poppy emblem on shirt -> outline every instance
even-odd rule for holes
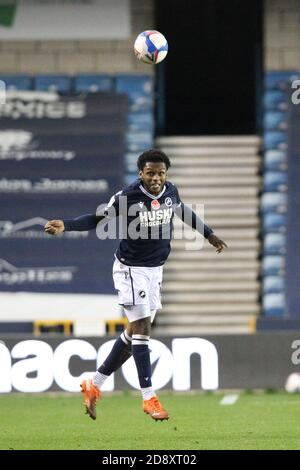
[[[155,199],[156,200],[152,200],[151,205],[152,209],[156,210],[160,208],[160,204],[159,201]]]
[[[172,206],[172,199],[170,197],[166,197],[165,201],[165,205],[168,207]]]

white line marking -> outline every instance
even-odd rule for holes
[[[234,405],[237,401],[239,397],[239,395],[237,394],[233,394],[231,395],[225,395],[220,402],[220,405]]]

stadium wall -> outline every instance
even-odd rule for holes
[[[297,0],[265,0],[265,24],[264,28],[265,32],[265,70],[286,70],[290,69],[295,70],[300,69],[300,2]]]
[[[157,337],[150,340],[151,360],[154,366],[152,379],[154,388],[158,390],[163,388],[181,392],[192,390],[243,389],[279,389],[283,388],[289,375],[299,371],[300,357],[300,331],[293,332],[259,333],[255,335],[218,335],[202,337]],[[57,336],[53,337],[44,335],[39,337],[13,336],[3,337],[0,343],[0,393],[8,393],[14,391],[33,393],[32,392],[56,391],[79,392],[79,385],[82,379],[92,374],[105,358],[113,345],[114,339],[105,339],[96,337],[69,339]],[[109,391],[127,389],[139,389],[138,378],[132,357],[123,365],[122,369],[106,381],[102,390]]]
[[[148,0],[131,0],[130,6],[131,36],[126,40],[79,40],[73,41],[69,40],[31,41],[0,41],[0,74],[17,74],[60,73],[67,74],[90,73],[104,73],[108,74],[123,73],[153,73],[152,68],[136,60],[133,51],[134,40],[138,33],[153,26],[153,0]]]
[[[132,43],[137,33],[152,26],[153,22],[153,0],[144,0],[140,2],[136,0],[131,0],[131,37],[127,40],[87,41],[0,41],[0,74],[39,73],[97,73],[146,72],[151,72],[150,68],[136,61],[132,53]],[[264,48],[265,68],[270,70],[300,69],[300,55],[299,51],[300,39],[300,3],[296,0],[265,0],[265,44]]]

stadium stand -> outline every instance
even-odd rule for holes
[[[7,90],[31,90],[33,87],[33,79],[31,76],[25,75],[1,75],[0,79],[4,82],[5,82]]]
[[[242,333],[249,332],[249,320],[260,313],[260,284],[258,280],[260,269],[259,255],[260,251],[259,233],[260,229],[259,212],[259,196],[261,181],[259,174],[260,160],[258,153],[260,143],[257,137],[232,137],[179,137],[159,138],[155,143],[172,156],[172,167],[170,171],[170,179],[178,185],[182,199],[187,203],[205,204],[205,221],[215,229],[217,234],[228,242],[230,249],[222,253],[222,257],[217,256],[214,249],[206,242],[202,250],[188,251],[184,249],[187,240],[174,240],[172,253],[166,265],[163,289],[163,310],[157,317],[156,334],[195,334]],[[178,219],[175,224],[178,230],[182,225]],[[187,236],[192,234],[187,230]]]
[[[96,74],[92,75],[86,74],[81,74],[83,75],[78,75],[74,77],[74,92],[87,92],[108,91],[112,91],[114,83],[113,81],[113,77],[106,75],[102,75]]]
[[[55,91],[63,93],[69,93],[72,89],[72,77],[65,75],[39,75],[35,77],[35,89],[41,91]]]
[[[264,177],[263,192],[261,200],[261,207],[263,234],[262,268],[263,306],[263,314],[267,317],[286,315],[285,288],[285,269],[287,210],[287,194],[288,188],[287,165],[288,135],[288,107],[289,93],[292,81],[299,78],[299,71],[271,71],[266,73],[265,78],[264,103]]]
[[[153,76],[125,74],[114,76],[102,74],[81,74],[74,76],[55,74],[47,74],[34,77],[13,75],[0,77],[6,84],[8,89],[15,90],[23,90],[56,91],[60,93],[110,92],[123,93],[127,94],[129,103],[128,126],[126,134],[127,146],[127,152],[124,156],[125,168],[124,183],[135,178],[137,173],[136,162],[138,155],[147,149],[153,147],[153,132],[154,128],[153,111]],[[23,313],[25,318],[15,318],[10,314],[11,322],[0,321],[0,332],[7,333],[13,332],[41,334],[47,331],[69,334],[71,330],[77,336],[95,334],[103,335],[107,333],[114,334],[124,325],[125,319],[121,317],[115,318],[111,316],[110,312],[103,312],[102,316],[96,319],[88,317],[81,319],[74,316],[74,319],[58,323],[57,317],[58,313],[37,319],[27,311]]]

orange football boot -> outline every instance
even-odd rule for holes
[[[86,410],[86,414],[88,414],[89,415],[91,419],[96,420],[96,404],[97,400],[101,398],[101,393],[99,389],[94,385],[91,379],[87,379],[82,382],[80,386],[81,386],[82,391],[84,399],[84,403]]]
[[[151,398],[151,399],[143,401],[143,411],[151,416],[153,419],[162,421],[163,420],[167,420],[169,419],[169,415],[167,411],[165,410],[164,409],[156,396],[155,396]]]

